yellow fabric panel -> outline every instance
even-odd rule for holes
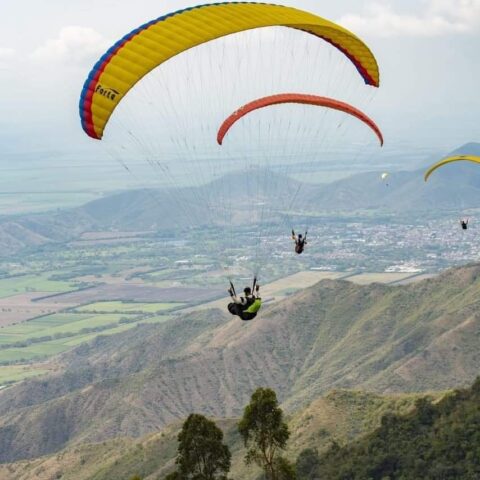
[[[447,164],[460,161],[468,161],[480,164],[480,156],[468,155],[460,155],[456,156],[448,157],[438,162],[430,167],[426,172],[424,176],[424,180],[427,181],[431,174],[437,169]]]
[[[322,37],[340,47],[361,66],[373,85],[379,86],[379,73],[377,63],[372,53],[360,39],[347,30],[329,21],[307,12],[292,8],[274,5],[230,3],[223,5],[218,4],[203,6],[176,14],[164,20],[160,20],[136,34],[114,55],[105,67],[97,82],[89,88],[94,90],[92,101],[92,112],[94,127],[97,137],[101,138],[108,119],[125,94],[144,76],[157,66],[185,50],[226,35],[252,29],[271,26],[283,26],[303,30]],[[113,89],[118,93],[113,100],[96,91],[98,84],[104,89]]]

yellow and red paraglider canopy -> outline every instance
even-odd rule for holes
[[[96,64],[85,82],[79,105],[83,129],[92,138],[101,139],[106,125],[115,108],[131,88],[142,78],[156,67],[173,57],[193,47],[227,35],[253,29],[265,27],[280,26],[301,30],[325,40],[339,50],[351,60],[363,78],[367,85],[379,86],[379,72],[376,60],[369,48],[354,34],[334,23],[308,12],[285,6],[246,2],[200,5],[166,15],[145,24],[129,33],[108,50]]]

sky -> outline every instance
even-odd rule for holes
[[[422,152],[447,152],[467,142],[480,140],[478,81],[480,77],[480,0],[337,0],[333,2],[314,0],[294,0],[283,3],[313,12],[343,25],[365,40],[376,56],[380,66],[382,84],[372,103],[370,111],[383,127],[387,144],[400,151],[405,148]],[[13,158],[19,159],[44,152],[56,152],[64,158],[79,158],[84,155],[94,155],[95,146],[80,128],[78,113],[78,98],[84,81],[92,65],[111,44],[137,26],[170,11],[190,6],[190,0],[16,0],[0,0],[0,168]]]

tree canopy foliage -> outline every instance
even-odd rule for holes
[[[247,452],[245,458],[246,464],[255,463],[264,469],[267,480],[276,480],[280,478],[278,464],[279,451],[285,449],[289,436],[289,432],[288,427],[283,418],[283,412],[279,406],[275,392],[268,388],[258,388],[252,395],[250,403],[245,407],[243,416],[238,425],[239,431],[243,439]]]
[[[194,480],[222,480],[227,478],[227,474],[230,469],[231,461],[231,454],[228,447],[223,444],[223,432],[216,425],[213,421],[209,420],[202,415],[196,414],[191,414],[184,423],[181,431],[178,436],[179,445],[176,462],[179,467],[178,472],[171,474],[171,479]]]

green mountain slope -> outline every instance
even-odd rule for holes
[[[218,418],[237,417],[257,386],[268,386],[276,390],[283,405],[290,412],[298,410],[333,388],[361,388],[379,392],[442,390],[472,382],[480,367],[479,341],[480,323],[480,265],[451,270],[436,278],[405,286],[388,286],[377,284],[362,286],[343,281],[324,281],[275,305],[265,308],[254,322],[243,323],[219,311],[200,312],[159,325],[143,326],[119,335],[99,339],[59,358],[64,372],[52,377],[30,380],[0,392],[0,460],[5,462],[47,454],[74,443],[103,441],[118,436],[140,437],[195,412]]]
[[[367,436],[342,449],[333,449],[323,456],[319,468],[310,478],[324,480],[348,479],[357,480],[370,479],[375,480],[388,479],[413,479],[421,478],[427,480],[446,479],[477,480],[480,476],[480,378],[471,389],[456,392],[447,396],[435,405],[420,400],[415,411],[405,416],[387,415],[383,417],[381,427]]]

